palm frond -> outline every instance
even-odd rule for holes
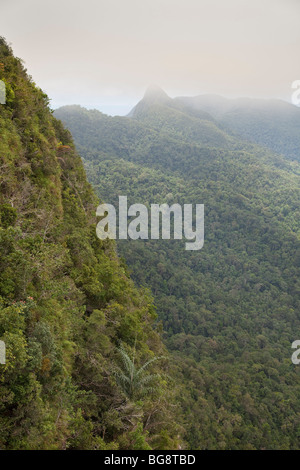
[[[142,366],[138,370],[133,361],[129,356],[121,344],[118,349],[122,362],[124,368],[117,367],[114,372],[116,377],[117,383],[129,399],[139,396],[143,396],[150,393],[153,393],[158,390],[148,385],[161,378],[159,374],[147,374],[146,372],[148,367],[154,362],[160,359],[164,359],[164,356],[156,357],[150,359]],[[132,357],[135,358],[135,353]]]
[[[159,357],[155,357],[147,361],[137,372],[137,376],[139,376],[154,362],[161,359],[166,359],[166,357],[165,356],[161,356]]]

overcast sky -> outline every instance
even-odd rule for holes
[[[89,107],[94,107],[111,114],[125,114],[141,97],[149,84],[158,84],[171,96],[214,93],[230,97],[242,96],[291,99],[291,82],[300,78],[300,0],[81,0],[0,0],[1,33],[11,44],[16,55],[24,60],[28,71],[35,81],[51,98],[53,108],[66,104],[79,104]]]

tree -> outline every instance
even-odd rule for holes
[[[122,346],[118,349],[122,362],[122,368],[118,367],[115,370],[116,381],[126,396],[131,400],[155,392],[154,382],[160,378],[160,374],[152,374],[148,373],[148,369],[151,364],[156,361],[164,358],[164,356],[159,357],[155,357],[147,361],[144,365],[139,368],[136,367],[135,362],[135,348],[132,360]]]

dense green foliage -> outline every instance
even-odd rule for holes
[[[148,292],[135,288],[127,273],[127,268],[117,257],[114,242],[97,240],[95,229],[95,212],[98,201],[87,181],[81,160],[75,150],[70,133],[53,116],[48,107],[48,98],[27,75],[20,60],[14,57],[4,40],[0,38],[0,62],[4,64],[4,70],[0,72],[0,79],[5,80],[7,91],[7,104],[0,106],[0,339],[6,343],[6,365],[0,365],[0,449],[170,449],[177,448],[180,429],[176,424],[177,408],[172,401],[174,384],[168,375],[168,359],[150,362],[149,373],[156,377],[155,386],[141,396],[127,396],[116,380],[115,371],[120,361],[118,350],[120,343],[129,358],[134,355],[137,368],[157,356],[167,355],[160,338],[160,326]]]
[[[214,118],[177,100],[170,100],[164,93],[151,91],[127,117],[111,117],[75,106],[61,108],[55,113],[71,130],[84,161],[88,177],[99,195],[109,203],[118,204],[118,195],[127,195],[130,203],[205,203],[205,243],[202,251],[186,252],[182,241],[118,241],[118,249],[125,258],[137,283],[151,288],[160,318],[163,322],[166,344],[171,352],[178,383],[183,383],[181,402],[185,415],[186,437],[191,448],[206,449],[299,449],[300,389],[299,369],[291,361],[291,343],[299,337],[300,325],[300,225],[300,166],[251,143],[227,134]]]

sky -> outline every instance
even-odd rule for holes
[[[52,109],[67,104],[79,104],[86,107],[98,109],[108,114],[127,114],[142,96],[149,84],[157,84],[171,96],[191,96],[208,93],[213,93],[228,97],[239,97],[278,98],[291,101],[291,83],[300,79],[300,0],[102,0],[0,0],[0,14],[1,34],[10,43],[16,55],[23,59],[28,72],[34,80],[50,97]]]

